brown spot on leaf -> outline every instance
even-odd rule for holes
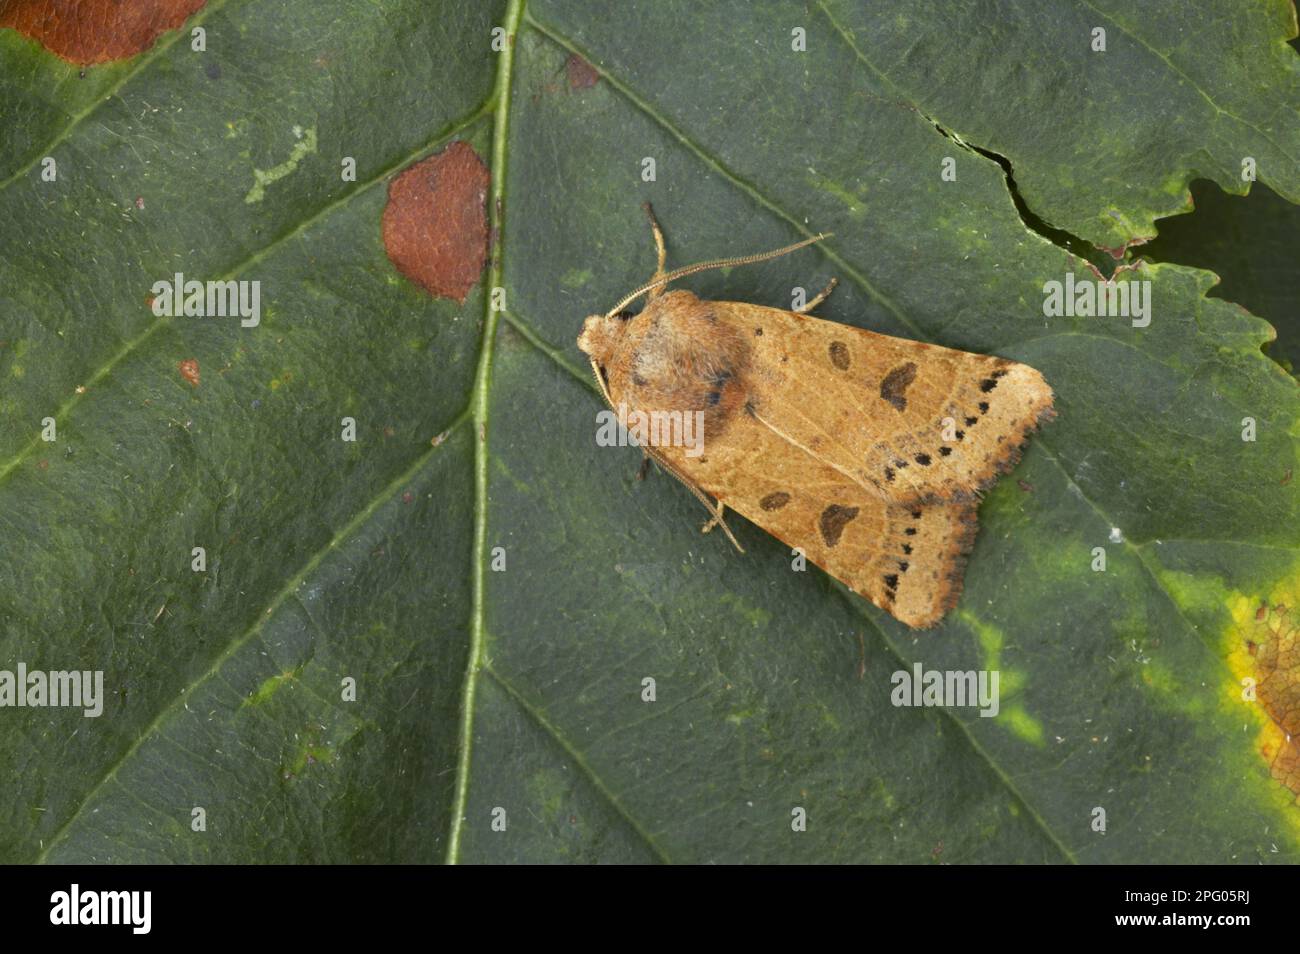
[[[565,66],[568,83],[571,91],[583,90],[595,86],[599,79],[599,75],[595,68],[586,60],[576,54],[571,54],[567,60]]]
[[[771,511],[779,509],[785,506],[791,498],[791,494],[784,492],[772,492],[760,500],[760,507],[767,511]]]
[[[471,288],[479,281],[488,252],[488,226],[485,202],[491,175],[486,167],[469,144],[459,141],[405,170],[390,183],[387,203],[382,216],[382,234],[386,252],[398,271],[436,297],[452,298],[463,302]]]
[[[850,368],[851,360],[850,355],[847,347],[843,341],[833,341],[829,347],[830,358],[833,365],[840,371],[846,371]]]
[[[1272,730],[1261,744],[1261,753],[1269,762],[1272,777],[1300,797],[1300,666],[1297,662],[1300,644],[1300,628],[1291,616],[1287,607],[1280,606],[1261,607],[1264,613],[1263,619],[1257,610],[1255,628],[1247,648],[1253,657],[1254,675],[1257,681],[1257,698],[1272,723]]]
[[[133,56],[152,46],[159,35],[182,25],[186,19],[203,6],[206,0],[19,0],[0,0],[0,27],[13,28],[67,61],[82,65],[108,62]]]
[[[819,523],[822,536],[827,546],[832,547],[837,546],[846,525],[854,519],[859,512],[859,508],[833,504],[824,509],[820,517]]]
[[[888,373],[881,382],[880,389],[880,396],[902,413],[906,408],[905,390],[915,379],[917,368],[916,364],[908,362],[895,368]]]
[[[200,372],[198,360],[192,358],[179,362],[178,368],[182,377],[194,387],[198,387],[200,383]]]

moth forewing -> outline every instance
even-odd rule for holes
[[[813,454],[792,451],[787,441],[741,410],[721,439],[706,434],[704,454],[692,459],[673,446],[658,449],[686,479],[805,556],[854,591],[911,626],[923,627],[935,624],[959,596],[965,556],[975,535],[975,504],[901,505],[850,479]]]
[[[754,413],[767,426],[888,499],[902,503],[972,499],[1016,463],[1027,435],[1052,412],[1052,393],[1037,370],[999,357],[980,355],[884,335],[807,316],[746,304],[729,304],[726,320],[750,327],[755,343],[752,380]]]

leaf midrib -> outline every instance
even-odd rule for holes
[[[483,300],[484,318],[479,360],[470,403],[475,427],[473,438],[475,486],[473,544],[471,558],[472,596],[468,656],[461,698],[459,748],[448,835],[447,864],[458,863],[461,839],[467,808],[476,696],[485,643],[485,621],[487,540],[488,440],[491,374],[499,312],[495,310],[493,290],[503,286],[504,217],[508,150],[508,140],[515,45],[526,0],[509,0],[502,24],[505,34],[505,48],[500,52],[495,86],[490,99],[494,113],[488,216],[495,243],[489,249],[490,263],[485,279]]]

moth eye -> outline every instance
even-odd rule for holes
[[[625,310],[617,313],[616,318],[620,321],[630,321],[634,316],[632,312]]]

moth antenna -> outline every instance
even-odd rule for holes
[[[834,233],[820,233],[815,236],[773,251],[738,257],[709,261],[675,269],[639,287],[625,296],[606,314],[605,318],[611,318],[618,314],[624,307],[655,288],[665,285],[678,278],[708,270],[752,264],[776,258],[831,237]]]
[[[601,392],[606,402],[612,410],[615,406],[606,384],[602,375],[600,367],[594,358],[591,362],[592,371]]]

